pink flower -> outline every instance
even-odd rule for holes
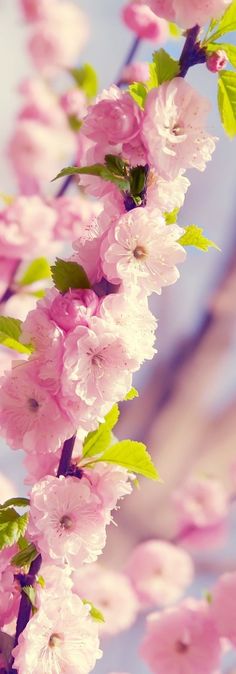
[[[17,617],[21,595],[17,584],[14,579],[15,569],[10,563],[13,556],[17,551],[17,546],[11,546],[0,551],[0,627],[2,627],[10,622]],[[1,496],[1,501],[5,500]]]
[[[92,224],[102,207],[95,202],[90,201],[82,195],[74,195],[72,196],[65,196],[48,200],[49,205],[56,211],[57,219],[55,226],[55,238],[65,241],[73,241],[78,238],[81,242],[91,238]]]
[[[215,525],[226,518],[228,511],[228,503],[227,494],[222,483],[218,480],[210,478],[198,477],[192,477],[177,491],[173,495],[173,502],[176,510],[177,507],[177,515],[179,522],[182,526],[190,525],[194,525],[198,528],[202,528]]]
[[[204,0],[195,0],[194,3],[187,0],[146,0],[147,3],[156,14],[170,21],[174,21],[184,28],[191,28],[197,24],[202,26],[212,18],[216,18],[222,14],[223,14],[230,2],[230,0],[208,0],[208,3]]]
[[[85,471],[85,478],[90,484],[94,493],[100,501],[107,523],[111,522],[111,511],[115,508],[117,508],[117,502],[125,496],[130,494],[132,491],[132,482],[131,484],[132,475],[126,469],[119,466],[111,465],[102,462],[97,464],[95,468],[91,471]]]
[[[59,327],[66,332],[72,331],[76,326],[81,325],[89,326],[90,318],[98,313],[99,304],[99,300],[96,294],[91,290],[79,290],[73,289],[62,295],[58,292],[52,303],[50,309],[50,316]]]
[[[51,592],[46,596],[37,613],[32,617],[27,626],[20,636],[18,646],[13,649],[14,665],[19,674],[55,674],[63,671],[69,674],[88,674],[94,666],[96,661],[102,654],[99,648],[98,631],[96,623],[89,616],[89,607],[84,606],[80,598],[71,593],[62,600]]]
[[[114,146],[131,140],[139,133],[142,114],[142,112],[127,92],[121,92],[117,86],[113,85],[109,90],[104,90],[95,103],[89,107],[87,115],[84,120],[83,125],[83,132],[86,136],[100,145],[109,145]]]
[[[190,181],[184,176],[179,174],[172,180],[166,180],[159,175],[156,171],[151,170],[148,174],[147,181],[147,195],[146,193],[147,205],[150,208],[158,208],[163,212],[171,212],[177,208],[181,208],[184,202],[186,193],[190,185]]]
[[[66,414],[60,407],[56,396],[52,396],[47,389],[42,386],[38,379],[37,361],[19,361],[11,371],[2,378],[0,393],[0,426],[2,434],[13,449],[23,448],[26,452],[56,452],[60,447],[66,438],[71,437],[75,430]]]
[[[114,283],[123,282],[125,288],[135,287],[147,295],[153,292],[161,293],[162,287],[175,283],[179,277],[179,273],[175,263],[184,261],[186,254],[183,248],[177,243],[183,230],[176,225],[166,226],[165,221],[158,209],[136,208],[125,215],[110,229],[101,246],[101,254],[103,271],[108,280]]]
[[[59,477],[48,476],[33,487],[31,494],[31,504],[30,511],[29,534],[41,553],[44,561],[54,560],[56,564],[61,565],[68,563],[74,570],[81,564],[95,561],[105,545],[106,538],[105,519],[99,499],[87,480],[70,477]]]
[[[149,64],[146,62],[136,62],[124,67],[121,76],[121,81],[125,83],[140,82],[146,82],[149,78]]]
[[[157,170],[160,175],[168,180],[174,179],[180,172],[193,167],[203,172],[215,148],[215,139],[205,131],[205,121],[210,108],[209,101],[201,96],[182,78],[175,78],[170,82],[164,83],[157,88],[150,91],[146,100],[142,133],[143,141],[148,151],[149,161]]]
[[[47,0],[20,0],[20,4],[25,18],[28,22],[33,22],[37,21],[41,19],[45,16],[46,12],[46,8],[48,3]],[[56,1],[54,0],[50,0],[51,4]]]
[[[186,552],[175,546],[166,542],[155,540],[151,540],[138,545],[132,552],[126,566],[126,572],[143,606],[167,606],[177,601],[181,597],[193,580],[193,565],[190,557]]]
[[[24,465],[26,472],[25,484],[29,485],[33,485],[37,482],[43,478],[48,475],[56,475],[61,455],[61,446],[59,451],[54,453],[48,453],[26,454],[24,461]]]
[[[236,646],[236,572],[231,573],[227,573],[221,576],[213,589],[212,594],[211,612],[220,636],[229,639],[234,646]]]
[[[141,299],[137,302],[134,293],[128,294],[120,292],[116,294],[111,294],[104,298],[100,305],[100,314],[108,324],[113,325],[117,335],[119,334],[126,344],[127,350],[132,358],[137,359],[137,370],[145,359],[152,359],[157,350],[154,348],[155,340],[155,332],[157,325],[157,321],[148,308],[148,304],[146,298]],[[127,324],[129,328],[127,331]]]
[[[87,111],[87,100],[85,94],[82,89],[74,87],[70,89],[60,97],[60,103],[64,111],[69,117],[71,116],[75,117],[78,121],[82,120],[85,115]]]
[[[147,4],[136,2],[125,4],[122,10],[122,17],[125,24],[141,38],[143,38],[160,43],[166,41],[168,36],[168,25],[166,21],[157,17]]]
[[[75,252],[71,258],[72,261],[75,261],[84,268],[91,284],[93,284],[101,280],[102,276],[102,271],[100,261],[100,249],[104,225],[99,222],[98,218],[93,216],[89,220],[82,234],[82,231],[77,239],[73,243],[73,247]]]
[[[228,59],[227,55],[225,51],[221,49],[218,50],[208,55],[206,63],[208,70],[214,73],[218,72],[226,67],[228,63]]]
[[[102,612],[105,622],[99,624],[99,632],[101,635],[108,636],[116,634],[123,630],[127,629],[132,625],[136,618],[138,610],[138,603],[129,581],[123,574],[106,568],[96,563],[87,567],[82,567],[80,570],[73,573],[73,580],[74,582],[73,591],[90,601]]]
[[[25,80],[20,84],[19,91],[23,98],[23,105],[18,116],[20,120],[32,120],[40,122],[44,125],[49,125],[53,128],[60,127],[65,130],[67,126],[67,120],[64,112],[56,95],[47,83],[39,77],[33,77]]]
[[[0,212],[0,239],[1,253],[4,257],[11,258],[23,258],[28,259],[49,251],[54,253],[56,249],[54,242],[54,227],[56,220],[56,215],[53,209],[46,205],[39,196],[32,196],[27,198],[23,196],[19,196],[8,206]]]
[[[163,613],[150,615],[147,622],[147,631],[141,646],[140,654],[154,674],[200,674],[213,674],[220,663],[221,650],[220,641],[210,614],[209,608],[202,602],[185,602],[176,608],[167,610]]]

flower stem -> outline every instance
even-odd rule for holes
[[[31,611],[32,608],[30,600],[26,594],[22,592],[19,610],[16,627],[16,631],[14,643],[14,647],[17,646],[20,634],[22,633],[30,619]],[[31,564],[30,568],[29,573],[32,578],[32,585],[35,580],[40,568],[42,560],[40,553],[36,558]],[[14,660],[12,656],[9,666],[9,674],[17,674],[17,670],[12,667]]]
[[[62,475],[66,475],[70,465],[73,450],[76,438],[76,434],[70,438],[65,441],[63,445],[61,456],[57,473],[57,477],[59,477]]]
[[[184,78],[190,67],[202,63],[206,63],[206,54],[205,49],[201,47],[200,43],[197,39],[201,28],[197,25],[187,31],[185,43],[179,61],[180,65],[180,69],[179,76]]]

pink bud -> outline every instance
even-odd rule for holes
[[[228,62],[228,58],[226,52],[220,49],[215,52],[212,52],[207,58],[206,64],[209,71],[216,73],[225,68]]]
[[[138,2],[133,2],[125,5],[122,10],[122,18],[127,27],[134,31],[140,38],[148,39],[152,41],[164,42],[168,37],[168,25],[166,21],[156,16],[147,4],[141,4]]]

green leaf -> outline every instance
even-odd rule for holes
[[[39,554],[34,544],[32,543],[28,543],[27,541],[27,546],[22,549],[12,557],[11,561],[11,565],[19,567],[30,566],[31,562],[35,560]],[[18,543],[19,545],[19,540]]]
[[[136,196],[140,195],[144,188],[145,187],[147,178],[145,168],[144,166],[137,166],[130,169],[130,192],[132,196]]]
[[[236,73],[229,71],[223,70],[219,73],[218,84],[218,102],[219,110],[223,126],[227,134],[232,138],[236,135]]]
[[[230,4],[221,18],[215,26],[216,30],[210,36],[208,40],[212,42],[218,39],[223,35],[227,33],[232,32],[236,29],[236,0],[232,0],[234,1]]]
[[[172,22],[168,22],[170,36],[174,38],[178,38],[180,37],[182,33],[180,29],[176,24]]]
[[[89,166],[83,167],[67,167],[61,170],[59,174],[52,180],[52,182],[62,177],[73,175],[93,175],[99,177],[104,180],[113,183],[122,190],[126,192],[129,188],[129,181],[125,177],[121,176],[114,175],[107,167],[100,163]]]
[[[140,108],[143,109],[144,107],[147,94],[147,90],[144,84],[142,83],[135,82],[131,84],[130,84],[128,88],[129,93],[130,95]]]
[[[37,610],[35,603],[36,605],[36,592],[34,587],[30,585],[22,587],[22,591],[28,598],[30,602],[33,609],[33,615]]]
[[[12,545],[17,542],[20,537],[24,535],[28,522],[28,512],[23,515],[19,515],[14,508],[8,508],[8,509],[0,511],[0,550],[4,548]]]
[[[153,61],[156,70],[157,86],[161,85],[164,82],[171,80],[178,75],[179,71],[179,65],[178,61],[174,60],[164,49],[161,49],[156,52],[154,52],[153,57]]]
[[[98,89],[98,80],[96,72],[94,68],[90,64],[86,63],[80,68],[74,68],[70,69],[70,73],[75,81],[78,87],[82,89],[88,98],[93,98],[97,95]]]
[[[42,575],[37,576],[37,580],[36,578],[38,584],[44,589],[46,585],[45,579],[44,579]]]
[[[31,353],[33,349],[29,346],[23,345],[19,340],[22,330],[22,323],[20,320],[10,317],[0,316],[0,344],[1,344],[20,353]]]
[[[101,611],[94,606],[92,602],[86,599],[84,599],[82,600],[83,604],[91,606],[90,607],[90,615],[96,622],[100,622],[104,623],[105,621],[104,617]]]
[[[46,258],[41,257],[32,261],[26,270],[23,276],[19,282],[21,286],[30,285],[40,280],[44,280],[45,279],[50,278],[51,275],[50,266]]]
[[[83,122],[74,115],[69,115],[68,118],[69,125],[72,130],[72,131],[77,132],[80,130]]]
[[[236,68],[236,46],[231,44],[223,43],[209,43],[207,46],[207,52],[208,54],[219,50],[224,50],[231,64]]]
[[[207,238],[203,235],[203,229],[195,225],[190,225],[185,228],[185,232],[178,241],[182,246],[193,246],[204,251],[208,251],[211,246],[219,251],[219,247],[212,241]]]
[[[156,66],[154,62],[153,62],[149,64],[149,78],[147,82],[146,83],[147,90],[149,91],[153,89],[158,87],[158,80]]]
[[[6,509],[10,506],[22,507],[24,508],[29,506],[30,502],[31,501],[27,498],[21,497],[14,497],[12,498],[7,500],[4,504],[0,505],[0,510],[5,509]]]
[[[105,157],[105,163],[108,170],[112,172],[115,175],[122,176],[126,175],[127,165],[118,155],[106,154]]]
[[[136,388],[132,387],[125,397],[124,401],[129,401],[139,397],[139,394]]]
[[[165,220],[167,225],[171,225],[176,223],[177,221],[178,216],[180,208],[176,208],[171,212],[167,212],[164,214]]]
[[[83,446],[83,457],[89,457],[98,455],[110,446],[112,442],[112,435],[111,431],[116,424],[118,420],[120,412],[117,404],[115,404],[105,417],[105,421],[99,425],[98,429],[89,433],[86,437]]]
[[[62,293],[66,293],[70,289],[86,289],[90,288],[90,284],[87,276],[82,266],[72,261],[68,261],[58,258],[57,258],[55,264],[51,268],[52,276],[55,287]]]
[[[100,461],[110,463],[121,466],[132,472],[140,474],[150,479],[157,480],[158,478],[158,474],[149,454],[146,449],[145,445],[142,443],[130,440],[124,440],[117,443],[108,448],[96,462]]]

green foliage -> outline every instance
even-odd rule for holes
[[[34,544],[32,543],[28,543],[24,538],[26,545],[26,546],[22,548],[19,552],[14,555],[11,560],[11,565],[19,567],[30,566],[31,562],[35,560],[39,554]],[[19,540],[18,543],[19,545]]]
[[[8,509],[0,511],[0,550],[4,548],[12,545],[17,542],[20,537],[24,535],[28,522],[28,513],[21,515],[13,508],[8,508]]]
[[[41,257],[32,261],[29,265],[24,273],[22,278],[20,280],[20,285],[27,286],[32,284],[38,281],[50,278],[51,275],[50,266],[46,258]]]
[[[105,157],[105,163],[108,170],[111,171],[114,175],[121,176],[125,176],[126,174],[127,169],[127,165],[122,159],[120,156],[111,154],[106,154]]]
[[[139,397],[139,394],[135,387],[132,387],[125,397],[125,401],[129,401],[134,399],[135,398]]]
[[[90,607],[90,615],[94,621],[102,623],[106,622],[105,621],[104,617],[101,611],[94,606],[92,602],[87,600],[88,599],[83,599],[83,604],[91,606]]]
[[[231,71],[222,70],[219,74],[218,83],[218,102],[219,110],[223,126],[227,134],[232,138],[236,135],[236,73]]]
[[[214,249],[220,250],[218,246],[212,241],[207,238],[203,235],[203,229],[195,225],[190,225],[185,228],[185,232],[178,241],[182,246],[193,246],[201,250],[206,252],[211,247],[216,248]]]
[[[135,197],[135,196],[139,196],[142,192],[146,184],[146,178],[147,180],[145,169],[145,167],[140,165],[141,166],[137,166],[130,169],[130,177],[129,175],[130,183],[130,194]]]
[[[82,266],[72,261],[68,261],[58,258],[57,258],[55,264],[51,268],[52,276],[55,287],[62,293],[66,293],[70,289],[86,289],[90,288],[90,284],[86,274]]]
[[[236,0],[233,1],[228,7],[223,15],[219,20],[212,23],[210,27],[210,31],[211,33],[207,41],[207,42],[214,42],[222,36],[228,33],[236,30]],[[211,31],[212,28],[213,34]]]
[[[30,585],[26,586],[25,585],[22,589],[22,592],[27,596],[29,600],[33,610],[33,615],[36,611],[37,613],[36,602],[36,592],[34,587]]]
[[[112,439],[112,435],[111,431],[116,424],[118,420],[119,416],[119,409],[117,404],[115,404],[106,416],[104,422],[99,425],[98,429],[89,433],[86,437],[83,446],[83,457],[90,457],[95,456],[100,454],[111,445]]]
[[[72,131],[77,132],[81,129],[82,123],[82,121],[75,116],[77,115],[69,115],[68,118],[69,124]]]
[[[147,90],[144,84],[142,83],[135,82],[131,84],[130,84],[128,89],[130,94],[130,95],[137,104],[141,109],[144,109],[145,102],[147,94]]]
[[[176,223],[177,221],[178,216],[180,208],[176,208],[171,212],[167,213],[167,211],[164,215],[165,219],[167,225],[171,225]]]
[[[1,344],[20,353],[26,353],[30,354],[33,349],[28,344],[27,346],[23,344],[19,341],[21,335],[22,329],[22,323],[20,320],[10,317],[0,316],[0,344]]]
[[[93,98],[97,95],[98,89],[98,80],[96,72],[93,67],[89,64],[85,64],[80,68],[73,68],[69,71],[78,87],[82,89],[87,97],[89,99]]]
[[[4,504],[0,505],[0,510],[6,509],[11,506],[22,507],[24,508],[29,506],[30,502],[31,501],[27,498],[21,497],[13,497],[4,502]]]
[[[172,80],[174,77],[178,76],[179,70],[179,65],[178,61],[174,60],[164,49],[161,49],[156,52],[154,52],[153,57],[153,63],[155,66],[157,83],[158,84],[154,86],[159,86],[164,82]]]
[[[95,460],[96,462],[100,461],[121,466],[132,472],[140,474],[150,479],[154,480],[158,480],[158,473],[144,444],[142,443],[130,440],[124,440],[113,445],[104,451],[100,458]]]
[[[111,182],[116,185],[120,189],[125,191],[129,189],[129,181],[124,177],[120,175],[118,176],[108,169],[107,166],[98,163],[90,166],[82,167],[67,167],[61,170],[59,174],[54,178],[52,182],[62,177],[73,175],[91,175],[99,177],[104,180]]]
[[[178,39],[181,35],[182,34],[180,29],[175,23],[170,22],[168,23],[169,29],[169,30],[171,37],[176,38]]]

